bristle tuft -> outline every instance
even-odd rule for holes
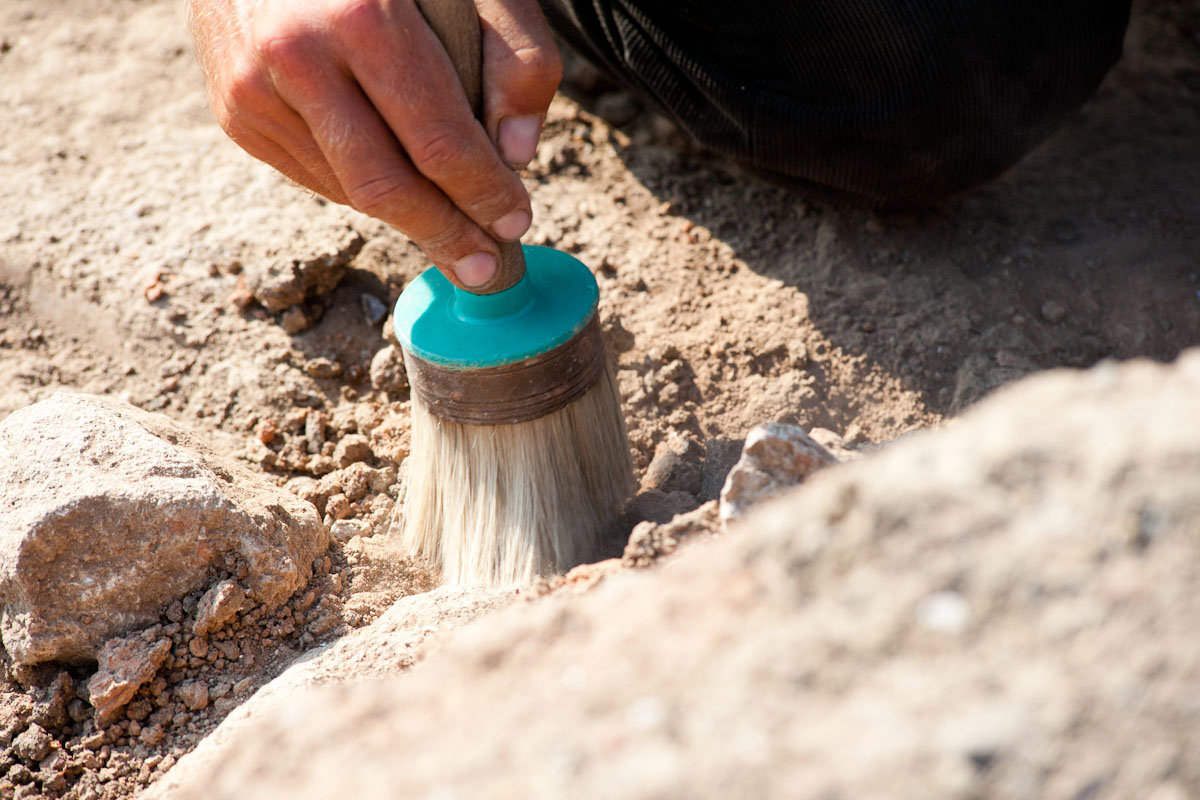
[[[445,584],[503,586],[527,583],[538,575],[554,574],[598,558],[634,485],[628,443],[613,371],[607,368],[595,385],[574,403],[531,422],[493,426],[464,425],[436,418],[413,396],[412,439],[404,496],[402,546],[409,553],[422,556],[440,567]]]

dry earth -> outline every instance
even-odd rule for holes
[[[275,615],[246,609],[212,649],[199,652],[187,635],[200,593],[162,611],[175,650],[120,723],[99,731],[74,691],[89,670],[5,670],[0,725],[63,702],[48,731],[65,758],[39,772],[7,747],[0,756],[3,787],[21,797],[129,798],[158,776],[295,657],[373,621],[399,598],[431,589],[435,578],[381,544],[395,490],[395,467],[407,454],[407,391],[388,356],[379,313],[425,265],[419,251],[385,226],[301,192],[227,142],[209,116],[177,3],[145,0],[5,0],[0,18],[0,417],[62,389],[116,396],[189,425],[211,444],[315,503],[337,539],[310,586]],[[640,474],[649,476],[627,520],[667,520],[714,498],[748,428],[771,419],[830,429],[859,449],[942,423],[1002,384],[1043,369],[1144,356],[1166,362],[1200,339],[1200,2],[1138,3],[1122,60],[1089,104],[1025,161],[994,183],[930,209],[878,213],[781,188],[694,148],[636,101],[577,62],[551,112],[540,155],[526,175],[536,214],[529,241],[570,251],[595,269]],[[419,660],[425,641],[492,605],[475,598],[414,638],[400,668]],[[362,494],[350,488],[354,462],[369,464],[391,484]],[[587,574],[536,586],[535,596],[590,584]],[[200,683],[211,691],[205,704],[178,688]],[[646,471],[657,453],[671,468]]]

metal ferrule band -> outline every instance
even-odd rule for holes
[[[404,356],[411,390],[431,413],[440,418],[463,424],[492,426],[525,422],[542,417],[566,406],[586,393],[604,372],[606,355],[597,315],[593,314],[592,318],[572,339],[551,351],[515,364],[479,369],[453,369],[430,363],[405,351]]]

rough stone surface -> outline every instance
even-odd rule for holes
[[[700,464],[704,454],[703,448],[694,439],[678,434],[674,434],[658,445],[642,481],[642,488],[656,490],[668,493],[675,491],[682,491],[692,494],[700,493],[702,481],[702,470]]]
[[[203,681],[194,680],[178,685],[175,692],[188,710],[195,711],[202,710],[208,706],[210,698],[210,692],[208,686]]]
[[[151,680],[170,652],[172,643],[170,639],[136,635],[124,638],[114,638],[105,643],[98,655],[99,670],[88,680],[86,685],[89,701],[95,709],[97,725],[105,726],[115,720],[140,687]]]
[[[838,462],[837,458],[810,437],[800,426],[782,423],[768,423],[752,430],[747,438],[740,458],[728,475],[720,497],[720,518],[726,522],[745,513],[750,507],[777,496],[787,489],[800,483],[817,470]]]
[[[668,522],[660,524],[648,520],[638,523],[631,533],[623,554],[623,564],[633,567],[648,567],[664,556],[674,553],[684,541],[702,536],[719,533],[721,529],[717,506],[717,502],[713,499],[692,511],[676,516]]]
[[[470,588],[442,588],[401,599],[369,626],[350,633],[327,648],[306,654],[227,717],[218,728],[187,755],[161,780],[141,795],[144,800],[174,798],[191,792],[195,781],[229,759],[234,749],[242,747],[246,729],[254,726],[257,720],[289,706],[294,698],[315,687],[367,679],[377,679],[405,672],[415,664],[424,643],[440,631],[453,629],[510,600],[512,596],[508,591]]]
[[[401,350],[398,345],[388,345],[379,350],[372,358],[370,365],[369,373],[372,386],[377,390],[388,392],[401,392],[408,389],[409,384]]]
[[[277,263],[272,264],[254,276],[252,289],[255,299],[270,311],[281,312],[310,298],[326,295],[334,289],[343,277],[348,264],[363,247],[365,240],[360,234],[348,228],[335,242],[331,240],[325,251],[311,258]]]
[[[171,601],[203,586],[211,569],[228,557],[244,564],[250,598],[271,608],[280,604],[306,579],[313,559],[325,550],[328,538],[312,506],[215,453],[170,419],[113,400],[83,395],[58,394],[10,415],[0,426],[0,629],[5,649],[19,665],[46,661],[83,662],[93,659],[102,643],[113,636],[151,623]]]
[[[347,434],[340,439],[335,447],[332,457],[338,468],[345,468],[357,462],[369,461],[373,456],[369,438],[360,434]]]
[[[221,628],[233,618],[241,608],[245,598],[245,592],[236,581],[226,579],[213,586],[202,596],[197,606],[193,630],[194,636],[205,636]]]
[[[1089,798],[1186,797],[1200,793],[1200,708],[1193,699],[1200,672],[1197,536],[1200,522],[1200,430],[1195,417],[1200,388],[1200,351],[1171,368],[1146,363],[1040,376],[1003,391],[946,429],[909,437],[854,463],[825,471],[739,521],[726,536],[684,550],[665,571],[614,573],[582,598],[553,594],[535,606],[511,609],[460,632],[409,675],[291,692],[286,704],[264,709],[224,741],[220,759],[169,774],[150,796],[184,798],[288,798],[429,796],[694,798],[757,797]]]
[[[28,761],[40,761],[48,755],[53,744],[53,740],[47,731],[39,725],[31,724],[27,729],[13,740],[12,744],[13,752],[19,757]]]

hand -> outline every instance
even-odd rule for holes
[[[496,269],[499,255],[495,239],[516,241],[532,221],[529,197],[514,170],[532,160],[546,111],[561,78],[562,62],[536,0],[476,0],[482,32],[483,124],[475,119],[449,57],[412,0],[189,0],[190,25],[206,79],[212,108],[223,130],[245,150],[311,190],[384,221],[410,236],[451,280],[470,287],[488,283]]]

